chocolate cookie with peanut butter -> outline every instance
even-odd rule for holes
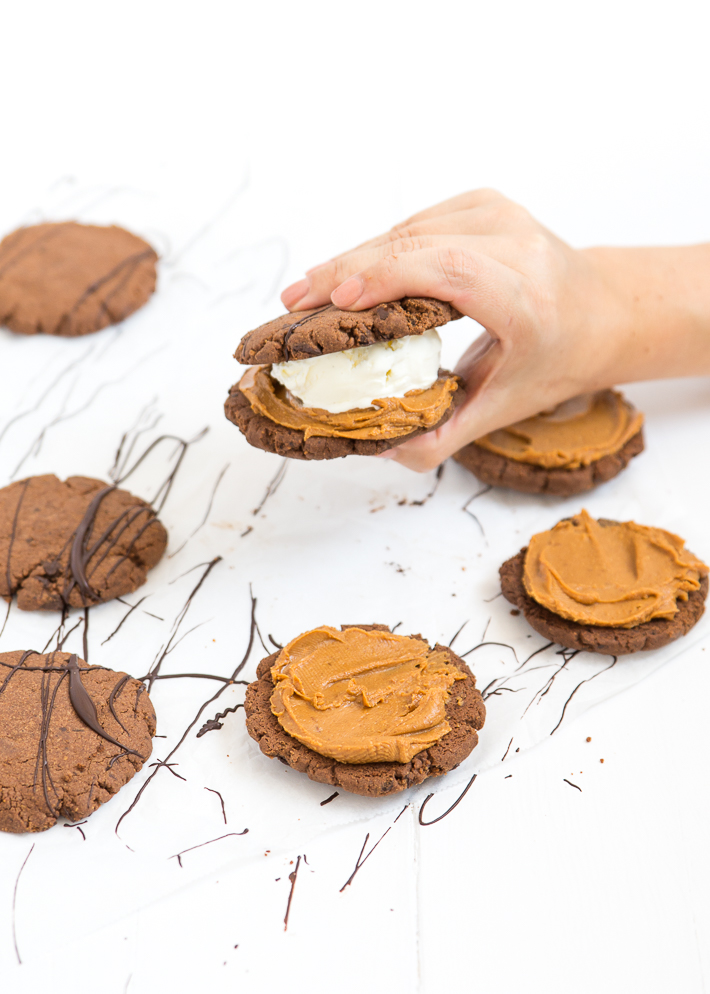
[[[587,491],[619,474],[635,456],[643,452],[643,416],[617,391],[604,390],[568,400],[550,411],[546,411],[505,428],[492,432],[461,449],[453,458],[484,482],[494,486],[503,486],[523,492],[569,496]]]
[[[311,460],[336,458],[348,455],[376,455],[418,435],[435,429],[446,422],[463,398],[463,384],[459,376],[439,368],[441,342],[436,328],[461,316],[450,304],[426,298],[406,298],[359,312],[344,311],[329,305],[313,310],[283,315],[246,335],[235,352],[236,360],[251,367],[231,389],[225,405],[225,416],[239,428],[253,446],[291,458]]]
[[[310,779],[362,795],[377,796],[392,794],[456,768],[474,749],[485,720],[485,707],[471,670],[450,648],[438,644],[432,649],[420,635],[404,636],[391,633],[386,625],[343,625],[340,630],[325,625],[296,637],[281,650],[260,661],[256,681],[248,686],[245,701],[247,729],[265,754],[307,774]]]
[[[687,549],[682,538],[664,530],[635,523],[592,519],[584,509],[579,515],[561,521],[551,529],[533,536],[528,546],[500,567],[502,594],[523,613],[531,626],[546,638],[568,648],[617,655],[657,649],[686,634],[702,616],[708,591],[708,567]]]

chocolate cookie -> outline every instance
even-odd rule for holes
[[[238,382],[232,386],[224,406],[225,416],[240,429],[252,446],[286,457],[307,460],[318,460],[331,459],[352,455],[374,456],[420,435],[435,430],[449,420],[457,406],[465,400],[463,382],[457,377],[459,388],[453,395],[451,403],[442,418],[429,429],[420,428],[395,438],[375,441],[370,440],[315,436],[306,439],[304,432],[280,425],[252,409],[248,400],[240,390]],[[439,376],[454,376],[446,370],[439,370]]]
[[[551,641],[567,648],[613,655],[621,655],[660,648],[686,634],[702,616],[708,591],[708,576],[702,577],[699,590],[690,592],[686,601],[677,600],[678,611],[671,619],[658,618],[643,623],[634,628],[619,628],[579,624],[561,617],[545,608],[528,595],[523,582],[526,548],[500,566],[501,589],[506,599],[522,611],[529,624],[540,634]]]
[[[120,227],[87,225],[71,222],[42,224],[18,229],[0,241],[0,322],[14,332],[25,334],[41,333],[71,337],[91,333],[122,320],[145,304],[155,289],[157,254],[147,242]]]
[[[289,735],[282,727],[271,709],[270,700],[274,688],[270,672],[279,654],[274,653],[261,661],[257,669],[257,680],[248,686],[245,699],[246,728],[265,755],[279,759],[285,764],[308,775],[310,779],[355,793],[370,796],[381,796],[395,793],[420,783],[428,777],[442,775],[457,767],[471,752],[478,743],[477,731],[482,728],[485,720],[485,708],[481,694],[475,687],[475,678],[465,663],[448,647],[437,645],[436,649],[446,652],[451,662],[469,678],[457,684],[447,703],[446,714],[451,730],[433,746],[419,753],[408,763],[386,762],[358,764],[348,764],[320,755]],[[340,630],[356,627],[366,630],[390,631],[386,625],[343,625]]]
[[[71,477],[64,482],[51,474],[24,479],[0,489],[0,594],[7,601],[16,593],[18,606],[23,610],[50,609],[88,606],[130,593],[145,582],[147,571],[158,563],[167,545],[167,533],[150,505],[126,491],[92,478]]]
[[[550,469],[514,460],[483,448],[474,442],[454,454],[453,458],[485,484],[507,487],[524,493],[544,493],[562,497],[570,496],[585,492],[615,477],[627,466],[631,459],[642,452],[644,448],[643,430],[641,429],[617,452],[603,457],[586,466],[575,469],[554,468]]]
[[[75,821],[88,817],[132,778],[151,754],[156,725],[155,712],[143,684],[124,673],[90,665],[65,651],[42,654],[29,650],[0,653],[0,830],[8,832],[43,831],[53,826],[60,816]]]
[[[244,335],[233,357],[243,364],[269,364],[314,357],[422,333],[463,316],[449,304],[429,298],[404,298],[400,300],[361,311],[345,311],[330,305],[311,310],[284,314]]]

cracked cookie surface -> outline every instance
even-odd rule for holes
[[[91,333],[123,320],[146,303],[155,289],[157,253],[146,241],[120,227],[88,225],[69,222],[48,223],[17,229],[0,241],[0,324],[15,332],[27,335],[41,333],[70,337]]]
[[[7,601],[15,594],[21,610],[54,609],[90,606],[132,592],[145,582],[147,573],[160,559],[167,544],[167,532],[149,504],[125,491],[92,478],[72,477],[63,482],[51,474],[27,478],[0,489],[0,595]]]
[[[90,665],[66,652],[39,653],[19,651],[0,653],[0,831],[12,832],[43,831],[52,827],[60,816],[75,821],[85,819],[129,781],[150,756],[156,727],[155,711],[143,684],[124,673]],[[98,725],[101,735],[88,726],[79,712]]]

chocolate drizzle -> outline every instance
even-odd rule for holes
[[[339,891],[341,893],[350,885],[361,868],[397,822],[409,805],[408,803],[403,808],[393,822],[371,848],[367,854],[363,857],[364,852],[370,837],[370,832],[367,833],[353,871]]]
[[[219,837],[186,849],[167,858],[172,859],[174,858],[178,860],[178,864],[182,869],[182,856],[186,853],[221,840],[228,837],[237,836],[237,837],[242,836],[248,833],[249,829],[245,828],[241,833],[231,832]]]
[[[18,873],[13,891],[12,912],[12,925],[13,943],[18,964],[22,965],[22,960],[20,955],[17,941],[16,924],[16,906],[18,886],[23,871],[35,847],[35,843],[33,843],[22,864]]]
[[[289,873],[288,878],[291,884],[289,892],[284,920],[284,931],[288,929],[288,924],[291,908],[298,872],[301,861],[301,855],[298,855],[294,870]],[[303,857],[305,861],[305,855]]]
[[[418,815],[418,821],[420,826],[425,827],[438,823],[453,811],[462,801],[478,776],[474,774],[460,795],[448,809],[442,814],[428,823],[423,820],[423,814],[426,806],[430,800],[435,795],[432,793],[428,794],[421,806]]]
[[[11,564],[12,551],[16,535],[20,510],[30,481],[29,477],[24,483],[18,501],[15,512],[7,556],[6,575],[8,591],[8,597],[12,598],[13,593],[15,592],[12,581]]]
[[[82,682],[76,654],[71,654],[67,664],[67,668],[69,675],[69,695],[72,706],[79,717],[95,733],[107,741],[123,750],[128,754],[136,755],[142,759],[146,759],[134,750],[128,748],[103,730],[99,722],[95,706]]]

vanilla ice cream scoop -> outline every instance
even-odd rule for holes
[[[427,389],[437,380],[441,353],[441,340],[437,330],[431,329],[420,335],[413,335],[316,357],[272,364],[271,376],[289,390],[305,407],[321,409],[333,414],[372,407],[374,399],[387,398],[400,398],[412,390]]]

